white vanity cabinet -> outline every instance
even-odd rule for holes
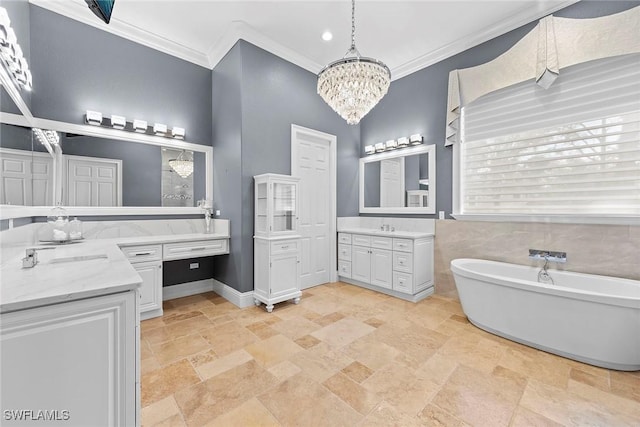
[[[137,379],[139,322],[137,317],[136,290],[123,292],[0,314],[1,324],[0,349],[2,373],[1,385],[3,425],[49,425],[54,424],[80,426],[132,426],[140,424],[137,414],[139,388]],[[33,410],[33,417],[41,410],[56,418],[21,421],[7,418],[10,411]],[[52,419],[61,421],[41,422]]]
[[[262,174],[254,177],[255,181],[254,254],[254,299],[257,306],[264,303],[268,312],[272,312],[275,303],[292,299],[295,303],[299,302],[301,294],[300,287],[300,237],[298,233],[298,178],[285,175],[271,174]]]
[[[162,279],[162,266],[163,254],[162,245],[141,245],[121,247],[122,251],[143,280],[139,293],[139,307],[141,320],[162,316],[163,312]]]
[[[351,278],[372,284],[379,287],[392,289],[392,253],[391,248],[392,242],[392,238],[366,236],[362,235],[352,235],[352,263]]]
[[[338,236],[338,271],[339,279],[345,282],[361,286],[415,302],[433,293],[433,236],[421,236],[417,238],[406,238],[390,237],[393,233],[383,236],[378,233],[370,234],[340,232]]]

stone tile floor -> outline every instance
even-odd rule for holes
[[[457,299],[436,295],[415,304],[342,283],[333,283],[306,290],[299,305],[280,303],[271,314],[258,307],[239,309],[213,292],[165,302],[164,316],[141,322],[142,394],[142,425],[147,426],[474,426],[640,426],[640,372],[616,372],[579,363],[514,343],[477,329],[466,320]]]

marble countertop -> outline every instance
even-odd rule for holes
[[[143,281],[119,248],[124,246],[222,239],[228,239],[229,235],[217,234],[194,233],[174,235],[123,237],[104,239],[88,239],[77,243],[53,246],[44,244],[34,245],[15,245],[3,248],[0,266],[0,276],[2,280],[0,287],[0,313],[15,311],[68,301],[121,292],[138,288]],[[54,247],[54,249],[37,251],[39,263],[34,267],[23,269],[21,260],[27,247]],[[93,259],[76,260],[68,262],[55,262],[56,259],[78,257],[91,258],[97,256]]]
[[[413,231],[404,231],[400,230],[392,231],[383,231],[378,229],[360,228],[353,228],[350,227],[346,228],[342,228],[338,229],[338,232],[354,234],[362,234],[379,236],[384,237],[391,237],[412,239],[416,239],[435,236],[434,234],[429,232]]]

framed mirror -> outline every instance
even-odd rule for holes
[[[432,144],[394,150],[371,155],[360,159],[359,168],[359,213],[402,214],[434,214],[436,198],[436,163],[435,158],[436,146]]]
[[[213,159],[211,147],[173,139],[86,125],[77,125],[34,118],[27,120],[24,116],[0,112],[0,146],[2,190],[0,194],[1,219],[45,215],[58,201],[73,215],[139,215],[198,214],[203,212],[196,202],[201,199],[212,200]],[[46,148],[34,135],[32,128],[54,131],[60,145]]]

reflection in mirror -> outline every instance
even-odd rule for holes
[[[368,213],[428,214],[435,212],[435,145],[422,145],[418,146],[375,154],[360,159],[360,213]]]
[[[428,187],[429,169],[428,154],[417,154],[404,157],[399,157],[366,163],[364,167],[364,207],[428,207]]]
[[[193,160],[193,173],[183,179],[169,165],[168,161],[176,158],[183,151],[148,144],[60,132],[61,155],[50,155],[45,147],[35,140],[30,129],[12,125],[1,124],[0,143],[2,162],[2,191],[0,198],[1,204],[41,205],[50,206],[59,200],[65,206],[196,206],[196,200],[205,198],[205,152],[189,152]],[[17,163],[16,158],[23,160],[22,166]],[[33,158],[33,170],[28,166]],[[23,174],[16,178],[17,171]]]

